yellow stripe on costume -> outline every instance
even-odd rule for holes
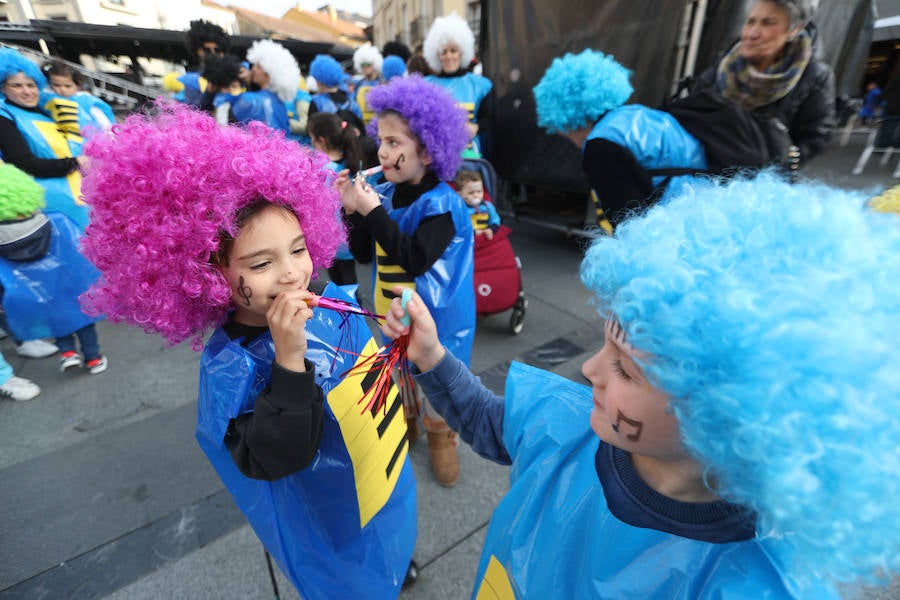
[[[81,137],[74,134],[65,134],[58,128],[56,124],[45,121],[34,121],[33,124],[48,144],[54,154],[58,158],[71,158],[72,154],[67,140],[71,137],[74,141],[81,142]],[[81,200],[81,189],[82,177],[80,171],[76,170],[65,176],[73,199],[76,205],[82,205],[86,204]]]
[[[488,213],[479,213],[478,212],[470,214],[470,216],[474,231],[475,230],[481,230],[488,229],[488,224],[490,216]]]
[[[416,291],[415,279],[411,276],[394,260],[388,256],[380,244],[376,243],[375,250],[376,269],[374,291],[374,300],[376,313],[383,315],[389,311],[391,301],[396,296],[391,289],[398,284]]]
[[[66,134],[81,135],[79,121],[79,105],[74,101],[61,98],[52,98],[45,104],[45,108],[61,130]]]
[[[498,559],[492,555],[476,595],[476,600],[515,600],[516,597],[508,575],[505,569]]]
[[[900,214],[900,184],[887,190],[881,194],[870,199],[867,203],[868,207],[880,212]]]
[[[590,194],[591,199],[595,206],[596,214],[596,224],[606,233],[610,235],[614,234],[614,229],[610,221],[606,218],[605,214],[595,190],[591,189]]]
[[[375,341],[370,339],[353,368],[361,371],[347,376],[328,395],[327,401],[339,424],[353,467],[360,517],[360,529],[364,527],[388,501],[397,483],[408,452],[407,428],[401,401],[396,387],[391,382],[385,405],[381,410],[364,410],[364,405],[358,402],[374,385],[378,375],[374,371],[362,372],[358,365],[378,351]]]

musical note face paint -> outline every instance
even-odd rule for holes
[[[245,279],[243,275],[239,276],[239,281],[238,286],[235,292],[239,297],[243,299],[243,304],[246,306],[250,306],[251,304],[250,300],[252,296],[252,289],[248,286],[245,285]]]
[[[296,216],[285,207],[273,204],[250,218],[243,226],[232,247],[228,259],[228,263],[220,268],[232,292],[233,318],[236,322],[253,326],[267,326],[266,313],[277,295],[284,291],[295,289],[307,289],[313,270],[312,261],[306,248],[306,241]]]
[[[386,112],[379,115],[378,122],[378,134],[380,142],[378,157],[383,169],[384,176],[387,181],[397,184],[407,182],[415,184],[420,183],[426,172],[431,160],[426,151],[422,149],[420,141],[412,134],[405,119],[393,112]]]
[[[660,458],[685,455],[685,451],[681,443],[677,419],[668,408],[669,396],[650,382],[636,359],[649,360],[630,344],[626,329],[614,318],[606,322],[604,347],[582,365],[582,373],[591,381],[594,403],[590,418],[591,427],[599,437],[608,443],[633,453]]]

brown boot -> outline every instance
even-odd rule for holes
[[[413,444],[419,436],[420,432],[417,419],[416,417],[407,417],[406,421],[408,429],[408,436],[407,438],[410,444]]]
[[[426,431],[430,453],[432,470],[437,480],[442,486],[451,487],[458,482],[460,471],[457,449],[457,434],[451,430],[441,432]]]

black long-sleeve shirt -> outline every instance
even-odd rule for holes
[[[416,228],[415,232],[411,235],[402,232],[396,222],[391,219],[386,209],[379,205],[363,218],[357,213],[351,214],[350,249],[356,259],[364,263],[370,262],[372,250],[372,239],[378,242],[387,254],[396,261],[410,276],[417,277],[427,272],[444,253],[457,233],[450,212],[447,212],[424,219]],[[427,172],[420,184],[402,183],[395,186],[392,201],[393,208],[401,208],[409,206],[423,194],[435,188],[441,182],[433,173]]]
[[[312,461],[320,445],[324,420],[324,393],[315,382],[315,367],[305,360],[306,372],[290,371],[273,362],[271,382],[256,399],[253,411],[230,420],[224,442],[241,474],[253,479],[273,481],[305,469]],[[242,345],[249,343],[267,331],[267,327],[253,327],[229,321],[223,328],[231,340],[243,337]]]
[[[0,117],[0,152],[4,161],[8,162],[34,177],[43,178],[62,177],[79,168],[76,158],[50,159],[37,157],[32,152],[25,138],[19,130],[15,122],[4,117]],[[14,103],[7,99],[7,103],[12,104],[24,110],[40,114],[42,112],[36,107],[24,107]]]

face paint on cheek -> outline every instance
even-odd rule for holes
[[[400,154],[398,158],[393,167],[395,170],[399,170],[400,168],[401,163],[405,162],[405,156],[404,154]]]
[[[253,293],[251,288],[249,286],[245,286],[245,281],[243,276],[240,275],[238,284],[237,293],[243,300],[246,306],[250,306],[251,302],[251,298]]]
[[[630,419],[623,414],[621,410],[618,410],[616,423],[611,427],[616,433],[620,433],[620,424],[624,422],[627,425],[634,428],[634,432],[625,434],[626,439],[633,442],[637,442],[640,438],[643,426],[641,421]]]

